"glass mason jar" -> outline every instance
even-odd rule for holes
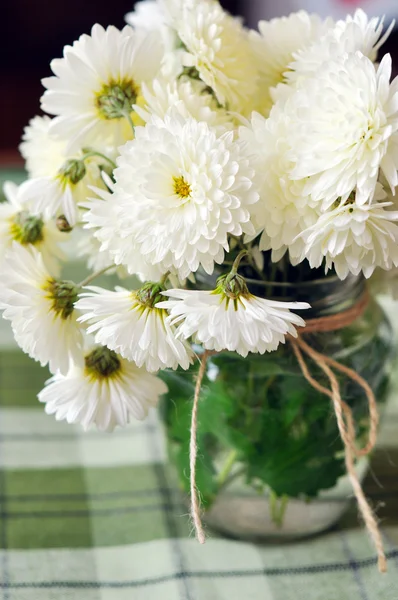
[[[313,388],[304,377],[290,344],[286,342],[273,353],[263,355],[249,354],[245,359],[235,353],[223,352],[209,358],[199,404],[197,484],[204,510],[204,520],[211,527],[225,534],[244,539],[298,538],[325,530],[337,522],[347,508],[353,490],[345,473],[343,447],[330,398]],[[338,331],[305,334],[305,341],[315,349],[353,369],[369,383],[375,394],[380,409],[386,399],[390,361],[393,349],[393,334],[386,316],[375,300],[370,298],[367,308],[352,324]],[[344,282],[335,277],[326,277],[312,282],[268,284],[249,280],[250,291],[256,295],[282,300],[307,301],[312,309],[300,313],[306,320],[340,313],[355,305],[366,291],[363,277],[350,276]],[[190,370],[164,373],[169,390],[162,404],[170,460],[175,468],[183,492],[189,492],[189,452],[190,422],[195,375],[198,368],[197,362]],[[340,384],[341,398],[351,406],[356,425],[358,443],[365,442],[369,420],[368,402],[362,388],[342,373],[336,373]],[[306,357],[310,373],[324,386],[330,388],[330,383],[318,366]],[[363,478],[367,469],[367,458],[361,458],[357,464],[359,476]],[[211,289],[214,282],[204,280],[204,289]]]

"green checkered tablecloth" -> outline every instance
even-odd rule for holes
[[[193,538],[185,505],[176,487],[166,459],[164,439],[155,412],[143,423],[134,422],[129,428],[108,435],[93,431],[85,434],[79,429],[45,415],[35,396],[46,378],[46,372],[16,349],[10,348],[11,338],[3,324],[1,332],[0,371],[0,600],[233,600],[398,600],[398,453],[397,448],[398,402],[392,402],[366,484],[367,493],[378,507],[389,561],[389,573],[383,576],[378,574],[372,546],[356,519],[355,506],[335,531],[306,541],[275,545],[256,545],[221,538],[210,532],[207,543],[201,547]]]

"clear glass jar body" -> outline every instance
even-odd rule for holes
[[[247,358],[227,352],[212,356],[209,360],[199,408],[197,483],[205,509],[204,517],[208,525],[226,534],[244,539],[298,538],[325,530],[338,520],[347,507],[352,491],[345,472],[343,449],[330,399],[313,388],[303,376],[290,344],[286,343],[273,353],[265,355],[250,354]],[[333,332],[307,334],[305,339],[311,346],[353,369],[367,380],[375,393],[380,409],[386,399],[390,361],[393,349],[393,336],[388,320],[379,305],[371,298],[364,313],[347,327]],[[170,460],[175,465],[180,485],[185,492],[189,491],[189,424],[195,365],[190,372],[166,373],[169,390],[162,407],[166,428]],[[365,291],[362,278],[350,278],[343,283],[331,277],[294,288],[294,293],[283,296],[308,301],[313,305],[308,319],[340,312],[355,304]],[[342,398],[353,410],[359,441],[366,438],[369,418],[367,399],[362,389],[346,376],[338,374]],[[318,366],[308,360],[310,372],[325,387],[331,386]],[[367,468],[366,458],[356,464],[361,477]],[[279,295],[272,289],[273,298]]]

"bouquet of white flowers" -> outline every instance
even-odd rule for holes
[[[377,63],[377,53],[390,32],[383,32],[383,20],[370,19],[360,10],[343,21],[324,20],[302,11],[285,18],[259,23],[259,31],[249,31],[214,0],[147,0],[126,16],[127,25],[121,30],[94,25],[91,32],[65,48],[63,58],[51,61],[53,76],[43,79],[42,109],[51,116],[35,116],[25,130],[21,147],[29,178],[18,187],[8,182],[4,189],[6,201],[0,205],[1,306],[21,349],[54,373],[38,397],[48,413],[58,418],[107,431],[127,424],[131,417],[142,419],[168,388],[157,372],[167,369],[188,369],[197,357],[197,343],[203,350],[192,423],[191,469],[194,518],[201,536],[194,477],[196,452],[195,437],[199,390],[209,354],[227,350],[241,354],[272,352],[287,339],[297,339],[297,327],[304,327],[307,302],[285,302],[252,294],[252,281],[273,280],[288,269],[297,282],[330,270],[343,280],[352,274],[370,277],[377,267],[388,271],[398,266],[398,217],[394,195],[398,180],[398,78],[390,83],[392,66],[389,54]],[[61,279],[61,262],[86,257],[92,273],[81,283]],[[335,404],[348,457],[347,470],[353,466],[351,420],[341,401]],[[384,562],[376,523],[361,491],[355,490],[368,526]],[[90,285],[96,275],[115,272],[126,284],[111,290]],[[219,275],[213,289],[201,289],[198,282],[202,273]],[[130,275],[142,282],[132,290]]]

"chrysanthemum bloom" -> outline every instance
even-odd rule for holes
[[[154,307],[161,298],[160,293],[163,288],[159,285],[154,283],[147,283],[138,291],[129,291],[119,287],[114,291],[110,291],[94,286],[86,288],[89,292],[82,293],[76,307],[81,311],[82,315],[78,320],[89,324],[87,332],[95,335],[96,343],[104,345],[117,352],[126,359],[134,361],[138,367],[144,366],[148,371],[155,372],[160,369],[181,367],[187,369],[192,361],[192,353],[188,345],[183,341],[176,339],[174,327],[170,326],[167,320],[168,314],[166,310]]]
[[[36,116],[25,129],[20,151],[26,162],[26,166],[30,179],[21,186],[21,194],[37,214],[42,214],[46,220],[62,213],[73,227],[79,218],[78,203],[83,201],[91,194],[89,186],[105,187],[101,175],[102,170],[109,170],[115,152],[112,148],[100,146],[96,149],[102,156],[93,153],[80,151],[73,155],[66,153],[66,142],[55,138],[50,132],[52,122],[50,118]]]
[[[328,19],[329,26],[322,36],[315,37],[310,43],[295,52],[283,75],[284,82],[272,91],[274,100],[282,96],[286,97],[294,90],[294,86],[301,83],[307,78],[314,75],[321,69],[323,64],[338,57],[359,51],[372,61],[376,61],[378,52],[391,33],[394,24],[393,22],[383,35],[384,19],[374,18],[369,19],[362,9],[357,9],[354,16],[348,15],[346,19],[338,21],[333,27]]]
[[[357,187],[356,202],[362,204],[370,200],[373,196],[380,168],[393,190],[397,184],[398,155],[396,151],[398,122],[398,106],[397,102],[398,78],[390,86],[391,66],[391,57],[386,54],[376,71],[371,60],[359,53],[328,61],[315,76],[306,80],[289,98],[283,108],[289,120],[289,143],[291,148],[287,158],[294,164],[289,175],[290,179],[299,180],[308,179],[303,191],[315,201],[322,201],[324,207],[329,207],[339,196],[345,200]]]
[[[168,309],[170,324],[177,327],[177,336],[186,339],[190,338],[203,345],[204,349],[219,351],[225,350],[234,351],[245,357],[249,352],[262,353],[274,351],[280,343],[284,343],[286,335],[297,337],[295,326],[305,326],[304,319],[289,311],[310,308],[307,303],[294,302],[290,303],[267,300],[250,294],[244,281],[239,275],[219,277],[217,289],[210,291],[193,291],[178,289],[167,290],[161,293],[171,299],[157,304],[158,308]]]
[[[110,256],[116,267],[138,276],[142,281],[159,279],[162,273],[158,267],[149,264],[137,251],[131,240],[130,229],[131,218],[125,219],[119,216],[124,206],[125,198],[121,195],[117,195],[95,187],[96,197],[90,198],[79,206],[87,210],[82,214],[83,225],[99,243],[99,249],[98,262],[108,261]],[[113,184],[109,183],[110,188],[113,189]],[[130,196],[126,201],[129,202]],[[129,209],[127,205],[127,214]]]
[[[370,204],[358,205],[354,197],[345,202],[337,202],[320,216],[314,225],[303,232],[301,236],[305,243],[301,258],[307,258],[312,268],[318,268],[325,261],[326,271],[333,267],[340,279],[344,279],[350,272],[357,275],[362,271],[366,277],[370,277],[377,266],[388,270],[398,264],[398,211],[388,210],[392,202],[378,202],[378,197],[382,198],[386,196],[378,189],[378,193]]]
[[[228,235],[254,234],[254,229],[250,219],[250,207],[258,200],[258,195],[252,184],[253,171],[239,141],[234,141],[233,131],[219,135],[205,123],[184,118],[175,111],[169,111],[164,120],[154,117],[145,128],[136,128],[136,139],[128,143],[122,148],[115,174],[114,200],[119,206],[120,245],[130,244],[130,251],[123,261],[130,272],[134,272],[134,262],[141,257],[148,263],[158,267],[164,273],[169,270],[177,273],[182,280],[201,266],[211,274],[215,262],[222,263],[225,251],[229,248]],[[118,241],[113,233],[112,246],[116,245]]]
[[[3,191],[7,201],[0,203],[0,264],[3,263],[6,253],[14,241],[28,248],[34,246],[41,254],[45,265],[53,276],[58,276],[60,269],[59,261],[67,258],[60,247],[60,243],[67,241],[68,235],[59,231],[54,221],[46,221],[39,216],[31,213],[29,205],[21,198],[20,187],[11,182],[5,182]]]
[[[250,32],[250,39],[260,74],[262,95],[258,110],[263,114],[267,114],[271,108],[274,101],[273,96],[273,88],[285,81],[287,72],[295,54],[300,50],[306,47],[316,40],[320,39],[334,23],[330,18],[324,21],[317,15],[302,10],[280,18],[275,18],[269,21],[259,21],[259,33],[254,30]]]
[[[102,431],[111,431],[117,426],[127,426],[131,416],[141,420],[146,416],[150,407],[156,405],[160,396],[167,392],[167,387],[160,379],[122,358],[108,348],[96,347],[86,353],[83,366],[72,365],[65,376],[58,373],[46,382],[46,386],[38,395],[39,401],[45,403],[46,414],[55,414],[56,420],[65,420],[69,423],[80,423],[86,431],[93,423]]]
[[[165,79],[156,79],[149,88],[144,83],[142,87],[142,92],[145,103],[145,108],[135,106],[137,112],[146,123],[155,115],[163,119],[172,106],[181,115],[186,118],[192,117],[198,121],[202,121],[207,123],[211,126],[216,126],[232,128],[232,122],[231,118],[225,110],[219,105],[214,97],[208,90],[203,82],[186,78],[179,78],[170,82]]]
[[[210,0],[197,2],[182,2],[180,8],[171,12],[171,23],[175,29],[186,50],[182,58],[184,66],[188,69],[194,69],[200,77],[214,92],[219,103],[230,110],[242,113],[247,113],[257,92],[258,74],[252,49],[248,39],[248,34],[238,19],[234,18],[223,10],[218,1]]]
[[[64,50],[64,58],[51,61],[51,67],[55,76],[43,79],[43,84],[47,89],[42,98],[42,109],[47,112],[56,116],[51,127],[51,132],[69,140],[68,151],[76,151],[84,145],[109,144],[115,146],[122,144],[133,135],[130,123],[135,118],[132,105],[140,102],[142,82],[150,82],[159,72],[163,51],[163,45],[159,34],[136,31],[131,26],[126,26],[120,31],[111,25],[106,30],[97,24],[92,28],[91,35],[83,35],[71,46],[66,46]]]
[[[254,113],[250,125],[240,128],[240,138],[247,144],[252,153],[252,162],[255,168],[255,179],[256,187],[259,191],[260,199],[252,208],[252,219],[257,233],[261,233],[259,244],[260,250],[272,250],[272,260],[276,262],[289,250],[291,263],[295,264],[301,255],[304,247],[304,240],[298,235],[303,231],[315,223],[319,214],[309,196],[304,193],[305,181],[294,181],[289,178],[289,173],[294,165],[288,158],[290,149],[289,126],[289,120],[284,111],[282,106],[278,105],[273,108],[270,118],[266,119],[261,115]]]
[[[2,271],[0,286],[0,308],[4,310],[3,318],[10,321],[16,341],[24,352],[44,366],[48,364],[51,372],[61,371],[63,374],[67,373],[71,358],[77,363],[81,357],[82,334],[81,329],[77,322],[74,307],[78,291],[73,282],[56,280],[52,277],[44,266],[42,257],[34,247],[28,249],[14,242],[13,246],[7,254]]]

